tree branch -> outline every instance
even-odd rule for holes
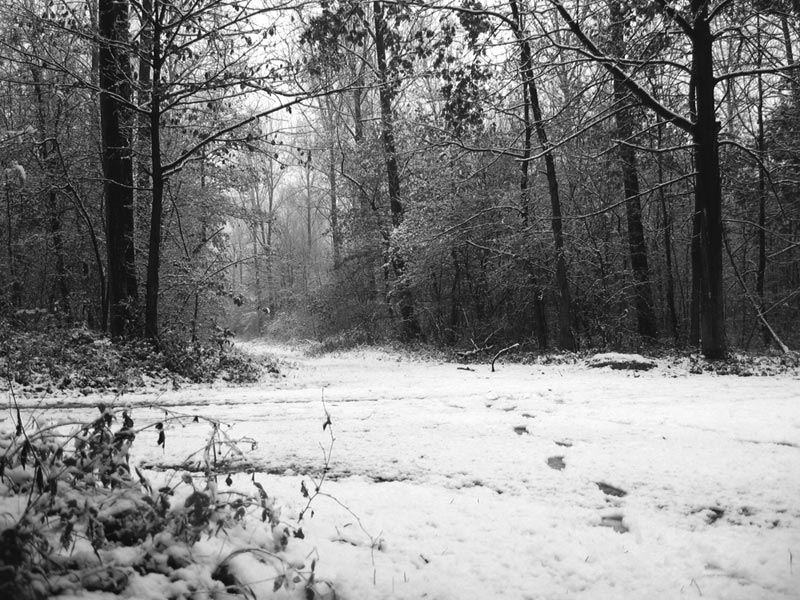
[[[556,0],[549,0],[567,24],[572,32],[584,45],[590,51],[592,58],[600,64],[615,76],[620,78],[624,83],[639,100],[644,105],[652,110],[666,121],[671,123],[687,132],[693,132],[694,124],[684,117],[672,111],[658,101],[635,81],[627,72],[620,68],[615,60],[602,52],[594,42],[586,35],[578,24],[564,7],[562,3]]]

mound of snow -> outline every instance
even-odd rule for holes
[[[601,353],[593,356],[587,359],[586,363],[588,367],[593,368],[609,367],[613,369],[622,370],[649,370],[656,367],[656,363],[652,360],[637,354],[609,353]]]

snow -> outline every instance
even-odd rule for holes
[[[233,487],[253,493],[253,476],[282,510],[282,521],[295,523],[308,500],[299,493],[302,480],[313,491],[311,476],[320,477],[330,443],[329,431],[322,426],[329,412],[335,438],[326,479],[302,523],[305,539],[291,539],[284,557],[307,567],[315,559],[317,580],[331,583],[337,598],[354,599],[633,599],[712,598],[740,600],[800,598],[800,504],[800,377],[789,375],[759,378],[692,374],[663,364],[648,372],[587,369],[585,365],[546,366],[500,363],[492,374],[488,365],[464,366],[366,350],[313,358],[264,344],[248,344],[249,351],[278,354],[291,366],[286,377],[249,387],[209,386],[127,395],[113,402],[108,397],[21,399],[19,403],[42,422],[95,417],[98,402],[127,406],[138,427],[165,418],[162,409],[217,418],[230,438],[254,440],[241,445],[249,473],[232,473]],[[132,577],[127,597],[152,598],[220,583],[209,579],[209,570],[229,553],[265,541],[271,533],[252,525],[193,546],[194,563],[182,568],[180,581],[168,581],[156,574]],[[133,446],[133,458],[147,468],[180,467],[182,459],[206,445],[209,425],[190,423],[166,426],[166,448],[157,447],[155,430],[140,434]],[[281,565],[252,551],[231,558],[231,570],[259,597],[303,597],[302,588],[271,594]],[[82,591],[79,598],[109,598],[109,594]],[[148,477],[174,477],[173,472],[148,471]],[[123,565],[128,560],[121,551],[108,559]]]
[[[610,367],[614,369],[648,370],[656,367],[655,361],[646,358],[639,354],[607,353],[602,353],[591,356],[586,362],[587,366],[593,368]]]

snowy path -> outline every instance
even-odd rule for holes
[[[299,492],[301,475],[320,471],[329,439],[323,431],[322,389],[336,435],[330,477],[323,489],[359,516],[363,530],[343,507],[328,497],[316,498],[314,518],[304,528],[319,553],[318,574],[332,581],[342,598],[439,598],[638,599],[698,598],[743,599],[800,599],[800,380],[791,377],[749,378],[688,375],[663,369],[637,374],[572,366],[500,365],[497,374],[480,364],[467,371],[457,365],[416,362],[376,352],[309,359],[287,354],[296,364],[285,379],[254,388],[187,389],[166,393],[158,401],[177,410],[211,416],[230,424],[232,437],[253,437],[259,444],[247,457],[267,488],[284,506],[284,518],[294,517],[304,504]],[[149,443],[141,458],[151,464],[170,466],[203,443],[207,425],[168,430],[166,454]],[[153,401],[154,394],[127,397],[139,425],[160,415],[144,407]],[[370,547],[380,537],[380,550]]]

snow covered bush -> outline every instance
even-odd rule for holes
[[[167,413],[164,421],[137,428],[128,411],[101,406],[94,421],[41,425],[34,417],[25,421],[13,402],[13,428],[0,433],[0,598],[35,600],[97,593],[99,598],[106,594],[121,594],[139,599],[252,598],[271,596],[308,599],[336,597],[330,585],[316,580],[314,560],[308,568],[290,546],[305,537],[302,529],[281,519],[281,510],[253,474],[249,491],[231,487],[230,458],[244,454],[239,445],[255,442],[230,439],[223,434],[219,422],[211,420],[208,442],[196,455],[197,472],[146,474],[129,463],[132,445],[142,439],[164,445],[167,421],[200,418]]]
[[[121,392],[144,385],[146,381],[169,384],[173,382],[207,383],[220,379],[233,383],[254,383],[266,372],[274,374],[279,372],[277,363],[265,357],[257,360],[242,353],[233,346],[231,332],[221,329],[206,342],[188,342],[184,339],[165,333],[158,349],[150,341],[141,339],[118,340],[113,342],[102,334],[83,328],[62,329],[56,328],[39,331],[17,330],[0,320],[0,388],[7,388],[10,383],[30,393],[47,394],[60,390],[76,390],[87,394],[93,391]]]

